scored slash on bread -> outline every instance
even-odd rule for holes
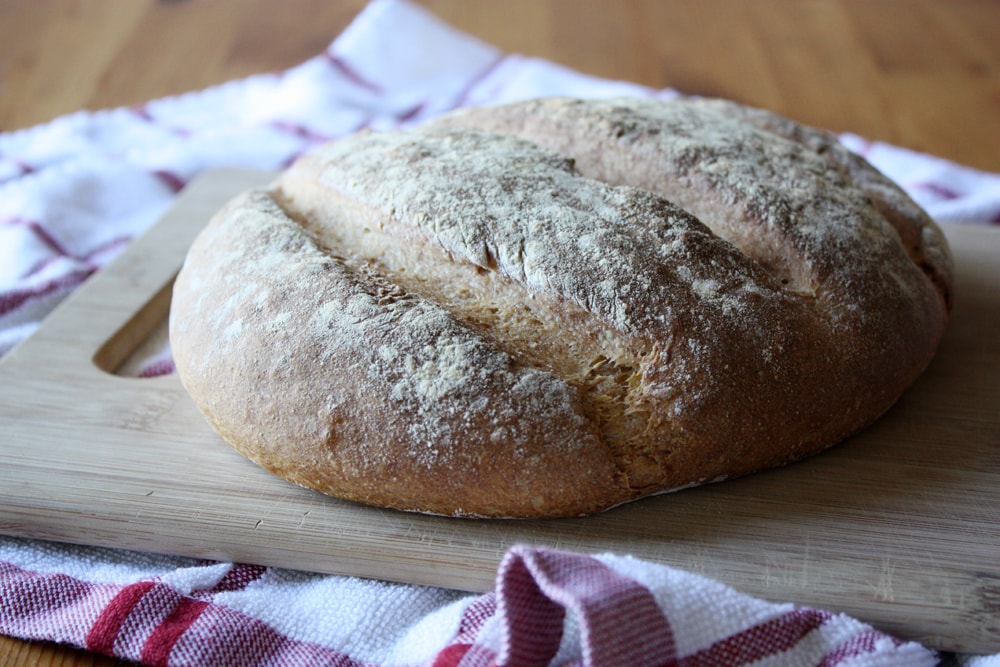
[[[410,131],[364,132],[327,144],[293,164],[266,190],[243,193],[215,217],[193,245],[175,284],[170,325],[175,362],[184,385],[214,428],[240,452],[281,477],[341,498],[404,510],[473,517],[556,517],[596,512],[636,498],[785,464],[828,448],[877,419],[927,366],[943,334],[951,301],[951,257],[940,230],[900,189],[828,135],[762,111],[716,100],[582,100],[554,98],[457,111]]]

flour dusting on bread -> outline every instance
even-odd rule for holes
[[[895,185],[824,133],[760,111],[721,101],[583,100],[555,98],[457,111],[411,131],[363,132],[328,144],[297,161],[266,190],[247,192],[218,214],[192,248],[175,288],[170,327],[176,363],[185,386],[221,435],[244,454],[283,477],[339,497],[399,509],[460,516],[533,517],[587,514],[648,495],[787,463],[830,447],[879,417],[924,369],[941,339],[951,299],[951,259],[940,231]]]

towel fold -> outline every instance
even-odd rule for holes
[[[701,576],[613,553],[595,556],[528,546],[513,546],[499,565],[495,592],[475,596],[448,590],[237,564],[212,562],[5,538],[0,542],[0,632],[21,637],[59,641],[146,664],[236,666],[336,664],[340,665],[461,667],[501,665],[591,665],[597,667],[787,665],[894,665],[913,667],[936,665],[936,654],[916,643],[900,641],[852,618],[820,610],[762,601]]]

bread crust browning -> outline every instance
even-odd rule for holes
[[[170,326],[175,362],[185,386],[215,429],[240,452],[281,477],[341,498],[405,510],[457,516],[548,517],[587,514],[644,496],[788,463],[833,445],[876,420],[923,371],[943,335],[951,297],[951,256],[937,226],[893,184],[822,133],[761,111],[717,101],[579,100],[557,98],[455,112],[411,131],[361,133],[323,146],[295,163],[266,190],[244,193],[219,213],[195,242],[175,285]]]

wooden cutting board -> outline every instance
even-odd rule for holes
[[[245,562],[479,591],[492,588],[494,571],[505,549],[514,543],[532,543],[588,552],[614,551],[708,575],[754,595],[846,612],[889,632],[939,648],[983,653],[1000,651],[1000,285],[1000,229],[952,225],[947,228],[958,266],[958,298],[953,320],[940,353],[923,377],[883,419],[859,436],[826,453],[783,469],[640,501],[588,518],[541,521],[474,521],[421,516],[360,506],[320,495],[275,478],[229,449],[207,426],[174,376],[138,380],[115,373],[139,345],[166,322],[172,280],[191,240],[221,203],[239,190],[268,180],[261,172],[222,171],[209,174],[188,188],[165,218],[59,307],[34,335],[0,361],[0,534]]]

